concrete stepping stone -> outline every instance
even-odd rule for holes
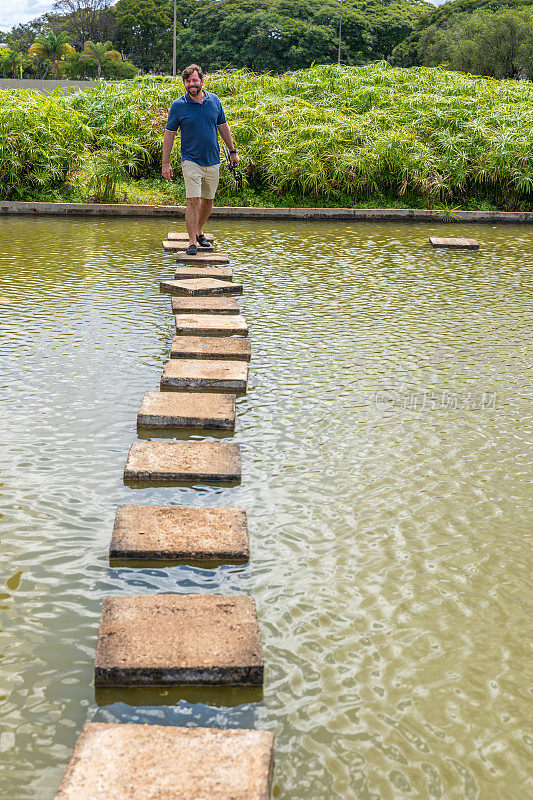
[[[234,338],[190,336],[176,336],[173,340],[170,353],[171,358],[220,360],[244,361],[249,362],[251,358],[251,342],[249,338],[242,337]]]
[[[196,359],[172,359],[166,363],[160,382],[161,393],[165,393],[169,390],[178,389],[209,389],[245,392],[247,388],[248,370],[248,364],[243,361],[232,361]],[[192,411],[202,403],[197,400],[198,395],[191,396]]]
[[[451,238],[429,237],[429,240],[433,248],[466,249],[479,249],[479,244],[477,240],[465,238]]]
[[[229,336],[234,335],[248,336],[248,327],[245,318],[240,315],[192,314],[181,314],[175,316],[175,325],[177,334],[186,335],[225,335]]]
[[[188,247],[188,239],[186,240],[164,240],[162,243],[163,249],[167,252],[186,251]],[[214,251],[212,246],[208,248],[206,247],[198,248],[198,251],[202,253],[210,253]]]
[[[233,272],[232,268],[222,267],[182,266],[178,266],[175,271],[174,279],[179,280],[206,278],[212,278],[223,281],[233,281]]]
[[[227,507],[221,508],[192,508],[180,506],[153,506],[120,505],[117,509],[109,554],[110,559],[188,560],[203,561],[208,560],[232,562],[249,560],[249,545],[246,514],[243,509]]]
[[[237,482],[241,480],[241,462],[239,445],[225,442],[164,442],[138,441],[133,443],[129,451],[124,472],[124,481],[129,482],[150,482],[172,484],[179,482],[212,483]]]
[[[193,428],[200,429],[214,429],[233,430],[235,426],[236,407],[235,396],[227,394],[197,393],[193,395],[187,392],[149,392],[144,395],[137,417],[137,425],[142,428],[159,429]],[[177,363],[187,364],[188,362],[182,361]],[[225,362],[213,362],[219,365]]]
[[[188,243],[189,237],[187,232],[169,232],[167,236],[167,240],[184,241]],[[214,235],[209,233],[205,233],[204,235],[209,242],[214,242]]]
[[[180,296],[209,296],[232,295],[241,295],[243,292],[243,285],[233,283],[228,280],[220,280],[209,277],[201,277],[196,279],[188,279],[166,280],[160,282],[160,291]]]
[[[273,770],[274,736],[271,732],[239,729],[191,728],[148,724],[92,723],[85,724],[79,736],[59,788],[56,800],[156,800],[269,800]]]
[[[95,664],[95,686],[227,685],[262,685],[264,664],[254,599],[248,595],[166,594],[129,596],[121,595],[104,597]]]
[[[185,314],[189,313],[196,314],[239,314],[240,310],[237,300],[230,297],[226,297],[222,296],[218,297],[171,297],[172,313],[177,314]]]
[[[228,264],[230,263],[229,255],[225,253],[219,253],[203,252],[199,248],[197,255],[188,255],[185,253],[178,253],[176,259],[179,262],[190,264],[198,263],[199,262],[213,265]]]

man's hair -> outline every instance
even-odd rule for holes
[[[203,73],[201,67],[195,64],[192,64],[185,68],[182,73],[182,77],[183,81],[184,81],[191,76],[193,72],[197,72],[201,81],[203,78]]]

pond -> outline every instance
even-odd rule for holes
[[[242,486],[134,489],[123,486],[122,475],[129,446],[137,438],[136,415],[143,393],[157,389],[173,336],[169,297],[158,293],[158,280],[172,275],[174,259],[160,248],[167,231],[184,226],[169,219],[76,219],[7,217],[0,219],[0,278],[2,353],[0,409],[2,481],[0,696],[1,800],[52,800],[81,727],[86,720],[265,728],[276,732],[275,796],[295,800],[524,799],[531,748],[527,641],[532,629],[526,594],[533,563],[528,537],[526,440],[530,432],[530,336],[526,314],[533,249],[533,230],[526,226],[306,223],[214,221],[210,226],[246,288],[241,305],[250,326],[253,352],[248,395],[238,399],[236,440],[244,454]],[[239,689],[95,693],[91,678],[103,595],[159,593],[252,593],[257,603],[266,663],[264,695]],[[116,505],[130,503],[245,507],[249,517],[251,562],[209,569],[190,565],[139,569],[109,565],[107,554]],[[474,236],[483,244],[479,252],[431,250],[429,235]]]

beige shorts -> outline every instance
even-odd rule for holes
[[[186,198],[201,197],[208,199],[214,199],[219,181],[219,171],[220,165],[216,164],[211,166],[201,166],[196,163],[186,159],[182,163],[182,168],[185,184]]]

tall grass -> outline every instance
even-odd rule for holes
[[[360,67],[319,66],[283,75],[256,75],[240,70],[210,75],[205,87],[221,97],[242,158],[242,170],[253,189],[331,202],[337,198],[354,203],[379,196],[412,198],[429,202],[462,203],[475,198],[486,199],[502,207],[519,207],[533,203],[533,84],[476,77],[432,68],[399,69],[380,62]],[[59,118],[83,120],[92,132],[77,143],[85,148],[87,158],[103,149],[113,154],[132,176],[159,175],[163,129],[170,102],[183,92],[181,80],[147,78],[113,84],[103,82],[87,93],[80,93],[63,100],[51,98],[49,102],[58,104]],[[0,148],[9,134],[3,124],[0,134]],[[1,107],[6,101],[0,96],[0,119],[6,119]],[[28,95],[21,105],[36,103]],[[0,150],[0,169],[4,158]],[[0,171],[0,190],[4,186]],[[64,135],[57,127],[59,139]]]
[[[24,199],[32,189],[63,184],[70,170],[77,166],[92,133],[81,115],[70,108],[57,96],[45,96],[29,90],[0,91],[0,191],[2,198]]]

